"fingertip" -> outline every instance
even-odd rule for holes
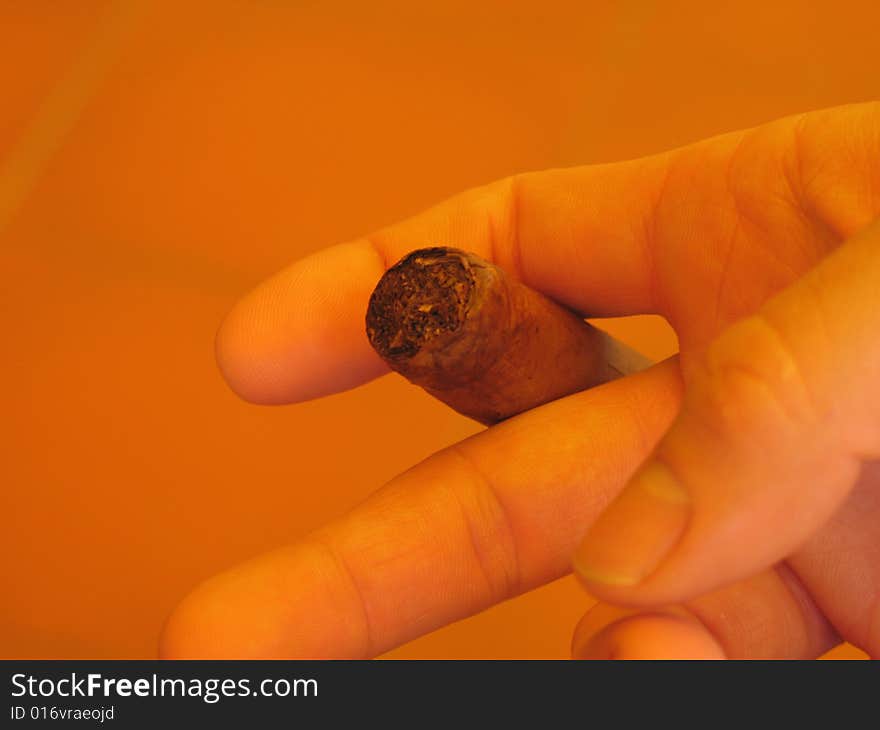
[[[257,404],[272,404],[278,401],[280,389],[275,368],[267,367],[267,355],[254,347],[253,338],[254,322],[249,297],[245,297],[237,303],[224,318],[215,336],[214,346],[215,360],[222,376],[232,391],[245,401]]]
[[[219,574],[200,584],[173,609],[161,632],[158,648],[160,659],[178,659],[364,658],[368,650],[361,610],[354,595],[340,579],[338,566],[327,553],[308,541],[264,555]]]
[[[686,616],[668,613],[632,614],[600,627],[593,627],[582,621],[576,630],[572,648],[572,657],[576,659],[599,660],[725,660],[725,654],[721,646],[699,622]]]
[[[207,658],[213,655],[211,649],[211,642],[206,642],[200,634],[199,630],[202,625],[197,601],[191,600],[191,594],[173,608],[171,612],[166,618],[160,633],[158,644],[158,658],[170,660]]]
[[[387,368],[369,345],[365,332],[364,318],[371,289],[382,273],[382,264],[366,242],[361,241],[334,246],[302,259],[265,281],[236,304],[221,323],[215,339],[215,356],[222,375],[233,391],[246,401],[259,404],[277,404],[304,401],[352,388],[385,372]]]
[[[607,589],[636,589],[655,572],[673,550],[686,529],[690,520],[691,506],[688,494],[669,469],[658,460],[651,460],[641,468],[625,488],[592,526],[575,552],[573,563],[576,573],[589,589],[602,593]]]

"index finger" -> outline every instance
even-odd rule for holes
[[[385,270],[410,250],[427,246],[449,246],[466,249],[494,262],[530,286],[577,311],[596,317],[656,312],[657,306],[652,294],[648,223],[663,185],[668,153],[632,162],[545,171],[514,176],[459,195],[419,215],[367,237],[325,249],[295,263],[263,283],[239,302],[221,326],[216,342],[219,367],[234,390],[248,401],[273,404],[306,400],[354,387],[388,370],[369,345],[364,330],[364,317],[371,291]]]

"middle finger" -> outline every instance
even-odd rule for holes
[[[264,556],[209,580],[190,595],[171,617],[162,640],[162,655],[173,657],[369,657],[565,574],[570,568],[570,556],[583,531],[605,507],[672,421],[681,397],[677,362],[672,359],[639,374],[544,405],[490,429],[431,457],[395,479],[346,516],[294,545]]]

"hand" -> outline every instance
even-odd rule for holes
[[[491,259],[538,290],[590,317],[656,313],[666,317],[679,334],[682,355],[639,374],[532,410],[444,450],[396,478],[345,517],[301,541],[217,576],[199,587],[173,612],[162,638],[161,654],[172,657],[368,657],[567,573],[572,559],[591,592],[607,601],[589,612],[575,632],[575,656],[816,657],[843,638],[880,655],[880,289],[880,208],[880,103],[809,113],[641,160],[519,175],[461,195],[409,221],[299,261],[243,299],[224,322],[217,340],[218,364],[240,396],[258,403],[291,403],[351,388],[386,371],[362,332],[368,294],[385,268],[409,250],[427,243],[465,248]]]

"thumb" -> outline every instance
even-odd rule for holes
[[[787,556],[826,521],[856,481],[863,462],[880,456],[880,221],[833,252],[812,271],[764,305],[757,314],[732,325],[709,346],[688,384],[682,411],[654,454],[588,532],[574,558],[575,569],[592,593],[614,603],[643,605],[679,602],[760,571]]]

